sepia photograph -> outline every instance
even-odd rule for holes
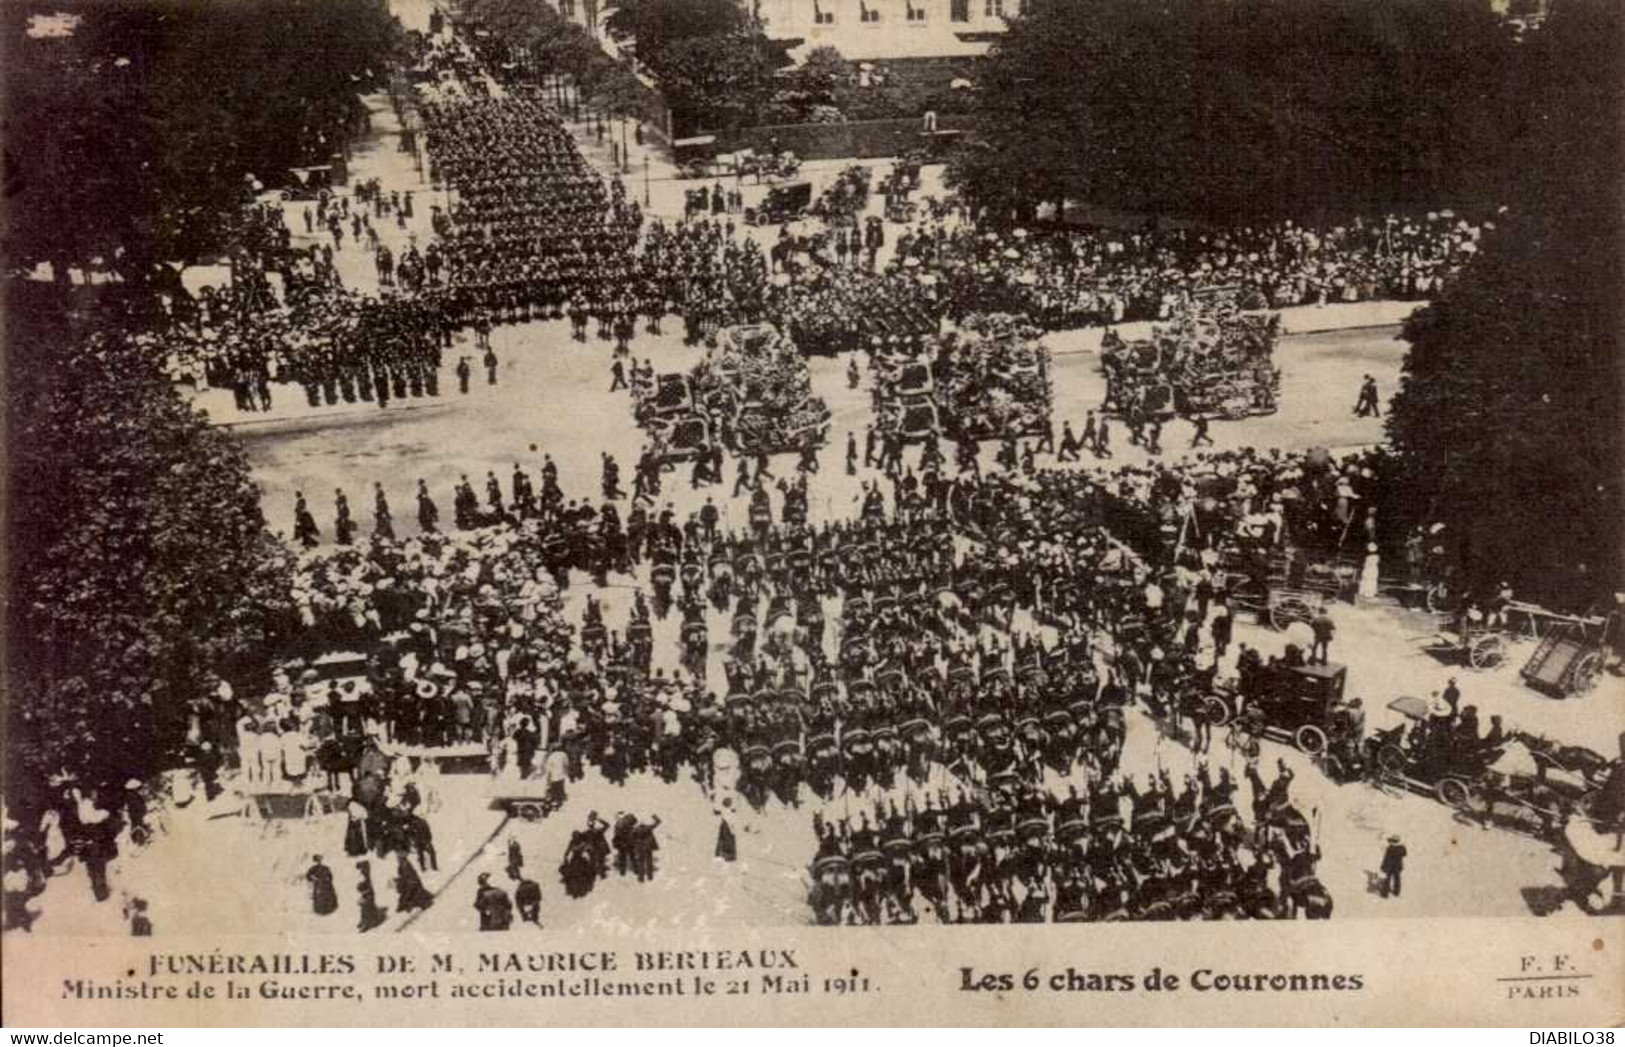
[[[809,996],[786,1024],[992,1021],[975,999],[1183,992],[1241,1008],[1213,1024],[1277,1024],[1273,993],[1326,1008],[1347,994],[1408,1024],[1471,1023],[1467,1001],[1394,996],[1397,941],[1496,996],[1624,1021],[1625,888],[1624,7],[1616,0],[0,0],[3,101],[4,541],[3,930],[8,1018],[176,1024],[302,1024],[352,998],[338,1023],[485,1023],[463,991],[490,997]],[[162,1009],[213,978],[263,1012]],[[703,1013],[630,1001],[650,1023],[687,1023]],[[1511,944],[1525,933],[1572,943],[1573,955]],[[720,1022],[766,1020],[758,998]]]

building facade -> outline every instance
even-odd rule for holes
[[[1007,30],[1007,19],[1023,13],[1028,0],[752,0],[753,10],[765,33],[773,39],[802,41],[795,49],[798,54],[822,46],[833,46],[850,61],[943,57],[972,57],[986,52],[989,41]]]

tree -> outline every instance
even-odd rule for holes
[[[809,103],[816,105],[836,105],[836,90],[851,79],[851,66],[834,46],[823,45],[810,50],[795,73],[794,80],[799,90],[805,94]]]
[[[956,182],[978,203],[1019,212],[1069,197],[1143,210],[1186,213],[1218,219],[1358,210],[1375,205],[1493,197],[1495,187],[1483,183],[1499,155],[1496,136],[1515,94],[1507,73],[1516,72],[1514,35],[1478,0],[1392,0],[1379,4],[1330,0],[1175,0],[1151,5],[1137,0],[1094,0],[1085,4],[1050,1],[1036,5],[996,43],[978,76],[975,136],[987,149],[968,155],[955,172]]]
[[[642,61],[653,63],[653,56],[670,45],[690,38],[716,36],[739,32],[747,28],[747,20],[741,5],[734,0],[620,0],[605,20],[604,27],[611,38],[621,42],[633,41]]]
[[[722,129],[749,125],[769,99],[773,89],[773,74],[780,56],[759,34],[736,34],[687,38],[664,48],[652,64],[675,114],[706,129]]]
[[[42,9],[64,8],[78,19],[67,36],[39,37],[28,32],[36,5],[15,3],[1,10],[7,140],[29,144],[8,154],[8,178],[14,188],[5,245],[7,270],[16,273],[47,263],[64,282],[70,269],[109,272],[132,284],[153,280],[168,261],[195,262],[219,254],[251,175],[266,185],[286,184],[290,167],[326,163],[341,147],[362,112],[357,94],[377,81],[398,38],[399,27],[374,0],[256,0],[239,4],[194,4],[181,0],[152,0],[115,4],[67,0]]]
[[[289,555],[267,531],[245,456],[231,436],[188,407],[148,355],[116,335],[39,346],[63,333],[62,326],[42,321],[25,327],[11,308],[6,345],[16,349],[19,337],[34,339],[35,361],[10,368],[8,626],[8,805],[19,822],[32,827],[49,800],[49,780],[61,774],[88,788],[118,788],[128,778],[145,779],[180,762],[192,702],[209,695],[213,672],[264,676],[267,659],[291,622]]]
[[[591,86],[590,99],[613,118],[639,118],[643,112],[644,88],[631,71],[618,63],[609,67],[602,76]]]
[[[1406,324],[1403,336],[1410,344],[1400,389],[1393,400],[1387,431],[1399,459],[1405,500],[1417,525],[1441,522],[1470,585],[1482,592],[1507,579],[1522,593],[1580,608],[1619,587],[1621,522],[1625,517],[1621,488],[1620,308],[1622,222],[1615,188],[1622,159],[1619,124],[1622,75],[1619,8],[1610,3],[1568,0],[1555,8],[1544,30],[1529,37],[1529,119],[1506,142],[1508,164],[1520,182],[1518,191],[1464,274]]]

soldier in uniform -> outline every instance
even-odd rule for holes
[[[319,529],[313,516],[309,510],[303,493],[296,491],[294,536],[306,549],[315,547],[318,543]]]
[[[428,492],[426,482],[420,478],[418,482],[418,491],[417,496],[419,521],[421,530],[426,533],[434,533],[437,529],[437,524],[439,516],[437,507]]]
[[[387,539],[394,539],[395,535],[393,530],[391,510],[381,482],[375,482],[375,524],[374,531],[375,535]]]

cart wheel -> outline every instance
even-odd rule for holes
[[[1602,665],[1603,657],[1601,651],[1590,651],[1581,656],[1571,671],[1570,693],[1577,695],[1590,692],[1596,686]]]
[[[1297,621],[1308,622],[1314,617],[1312,610],[1302,599],[1295,597],[1287,597],[1269,607],[1270,624],[1278,631],[1285,631],[1292,623]]]
[[[543,815],[543,810],[541,806],[535,803],[518,803],[516,807],[516,812],[521,819],[528,822],[538,821]]]
[[[1310,724],[1306,724],[1299,727],[1294,734],[1294,742],[1299,749],[1310,756],[1315,757],[1324,753],[1328,746],[1328,740],[1326,734],[1320,727]]]
[[[1424,597],[1426,609],[1431,613],[1438,614],[1446,614],[1454,609],[1453,594],[1448,581],[1440,581],[1428,586]]]
[[[1487,634],[1474,639],[1469,649],[1469,663],[1474,670],[1493,669],[1504,661],[1505,655],[1504,642],[1499,635]]]
[[[1447,777],[1437,782],[1434,788],[1435,797],[1442,803],[1457,810],[1470,811],[1472,796],[1470,786],[1460,779]]]
[[[1405,757],[1403,751],[1396,745],[1389,744],[1381,746],[1377,753],[1377,763],[1383,772],[1390,775],[1397,775],[1402,771],[1405,765]]]
[[[1213,726],[1224,726],[1229,723],[1232,715],[1230,706],[1222,699],[1212,694],[1203,698],[1203,708],[1209,723]]]

